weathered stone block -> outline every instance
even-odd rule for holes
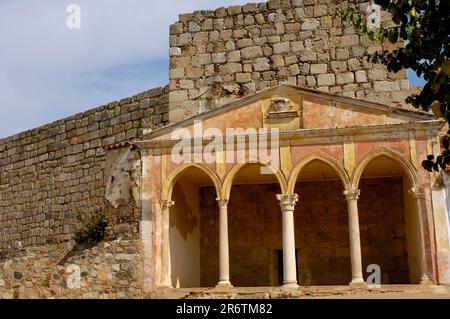
[[[335,75],[333,74],[321,74],[319,75],[318,76],[318,85],[321,86],[330,86],[335,85],[336,81]]]
[[[254,63],[253,66],[254,66],[254,70],[258,72],[266,71],[270,70],[269,58],[257,58]]]
[[[375,92],[380,92],[399,91],[400,89],[399,85],[397,82],[383,81],[375,81],[374,84],[374,88]]]
[[[242,49],[241,52],[241,57],[244,59],[253,59],[258,57],[262,57],[264,55],[261,47],[257,46],[253,46],[255,47],[250,47]]]
[[[243,13],[254,13],[258,11],[258,4],[254,3],[248,3],[250,4],[245,4],[242,8]]]
[[[242,13],[242,7],[237,5],[236,6],[232,6],[228,7],[228,14],[231,15],[237,15]]]
[[[336,75],[336,83],[339,85],[351,83],[355,82],[354,81],[354,74],[353,72],[350,72],[346,73],[341,73]]]
[[[284,42],[282,43],[277,43],[273,45],[274,54],[279,54],[288,53],[290,50],[290,43],[288,42]]]
[[[359,36],[357,35],[345,35],[340,38],[340,45],[344,47],[347,46],[355,46],[359,44]]]
[[[184,69],[183,68],[180,68],[176,69],[171,69],[169,72],[169,78],[172,79],[179,79],[184,77],[185,75]]]
[[[304,50],[300,55],[300,61],[304,62],[311,61],[316,61],[317,57],[317,53],[315,51],[311,50]]]
[[[188,28],[189,32],[198,32],[202,30],[201,26],[197,23],[193,21],[190,21],[188,25]]]
[[[380,81],[386,78],[386,71],[382,69],[371,69],[369,70],[368,71],[368,76],[369,80],[374,81]]]
[[[177,47],[171,47],[169,51],[170,56],[180,56],[181,54],[181,49]]]
[[[306,31],[308,30],[312,30],[316,29],[320,26],[320,22],[316,19],[308,19],[304,21],[301,26],[301,29]]]
[[[237,73],[236,76],[236,82],[239,83],[246,83],[251,81],[251,73]]]
[[[325,74],[327,71],[328,65],[326,64],[311,64],[310,68],[310,72],[313,74]]]
[[[336,58],[339,60],[348,60],[349,58],[349,52],[348,48],[337,48],[336,51]]]
[[[221,65],[219,68],[219,69],[221,73],[230,74],[235,73],[242,72],[242,65],[238,63],[227,63],[229,64]]]
[[[220,53],[213,53],[212,56],[212,63],[216,63],[214,64],[221,63],[225,63],[227,61],[227,57],[226,53],[222,52]]]
[[[169,101],[172,103],[178,103],[183,102],[188,100],[188,91],[184,90],[181,90],[177,91],[173,91],[169,93]]]
[[[192,41],[192,34],[190,33],[184,33],[179,36],[179,40],[178,42],[179,46],[184,46],[190,44]]]
[[[363,83],[367,82],[367,80],[366,71],[360,70],[361,71],[356,71],[355,73],[356,81],[359,83]]]

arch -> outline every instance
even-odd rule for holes
[[[214,171],[206,165],[202,163],[186,163],[176,168],[169,176],[164,183],[162,191],[162,195],[161,200],[170,200],[172,196],[173,187],[176,183],[178,179],[185,170],[189,168],[195,168],[199,169],[203,172],[210,178],[213,183],[215,187],[216,193],[218,197],[221,197],[221,186],[220,179]]]
[[[402,156],[401,154],[393,150],[386,148],[381,148],[376,150],[375,150],[364,156],[357,166],[352,176],[351,185],[353,189],[357,189],[362,175],[368,164],[373,160],[381,156],[385,156],[393,160],[399,164],[404,171],[408,177],[412,187],[419,187],[420,183],[417,174],[417,170],[413,164]]]
[[[345,189],[347,189],[350,183],[350,178],[348,174],[342,165],[335,158],[330,155],[326,153],[321,151],[317,151],[312,153],[308,155],[299,162],[294,168],[291,173],[288,184],[288,193],[294,193],[296,184],[299,176],[304,167],[316,160],[320,161],[328,165],[334,169],[337,173],[341,180]]]
[[[287,188],[287,184],[286,179],[284,175],[280,170],[273,167],[269,161],[262,159],[258,157],[254,158],[248,156],[241,160],[239,164],[234,165],[225,178],[222,186],[221,193],[225,198],[229,198],[234,179],[241,169],[247,165],[255,164],[259,164],[264,166],[268,168],[273,172],[277,179],[283,194],[286,194]]]

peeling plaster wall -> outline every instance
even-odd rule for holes
[[[111,233],[116,236],[119,234],[131,234],[135,233],[139,226],[140,216],[140,185],[141,165],[139,152],[131,146],[108,150],[105,159],[105,171],[104,171],[106,183],[105,189],[106,209],[106,213],[109,223]]]
[[[178,288],[195,287],[200,287],[200,275],[201,271],[200,262],[200,228],[199,207],[200,201],[198,188],[187,182],[178,182],[174,189],[172,198],[176,204],[170,210],[170,242],[171,270],[173,286]]]
[[[414,199],[408,193],[408,189],[410,189],[410,184],[407,177],[405,175],[403,178],[403,197],[406,214],[405,215],[407,241],[408,259],[408,264],[409,266],[411,283],[419,283],[421,275],[420,270],[420,242],[418,228],[419,230],[419,222],[418,217],[415,211],[415,206]]]

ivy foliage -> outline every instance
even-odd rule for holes
[[[86,214],[81,211],[77,211],[75,216],[77,220],[78,224],[78,229],[74,234],[73,238],[77,244],[95,244],[99,242],[104,239],[105,230],[108,224],[106,217],[102,209],[98,209],[90,214]]]

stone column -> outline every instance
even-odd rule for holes
[[[229,249],[228,226],[228,199],[218,198],[217,200],[219,207],[219,280],[218,287],[232,287],[230,282],[229,267]]]
[[[171,269],[170,246],[170,207],[174,206],[176,202],[169,200],[163,200],[161,207],[162,211],[161,212],[162,235],[161,242],[161,286],[168,288],[173,288],[172,284],[171,275]]]
[[[412,188],[408,191],[414,201],[415,211],[417,215],[418,226],[419,236],[420,253],[419,258],[419,264],[421,275],[421,284],[431,284],[432,282],[430,278],[427,273],[426,250],[424,230],[425,226],[423,222],[421,200],[421,188]]]
[[[297,273],[296,254],[295,243],[294,212],[295,206],[298,201],[298,194],[282,194],[277,196],[277,198],[280,202],[280,207],[282,212],[283,252],[283,284],[282,288],[287,289],[296,289],[299,287],[297,279]]]
[[[360,190],[352,189],[344,192],[348,205],[349,224],[350,244],[351,262],[352,276],[352,280],[349,286],[356,287],[365,287],[366,285],[363,276],[361,251],[360,232],[359,224],[358,207],[357,203],[360,195]]]

